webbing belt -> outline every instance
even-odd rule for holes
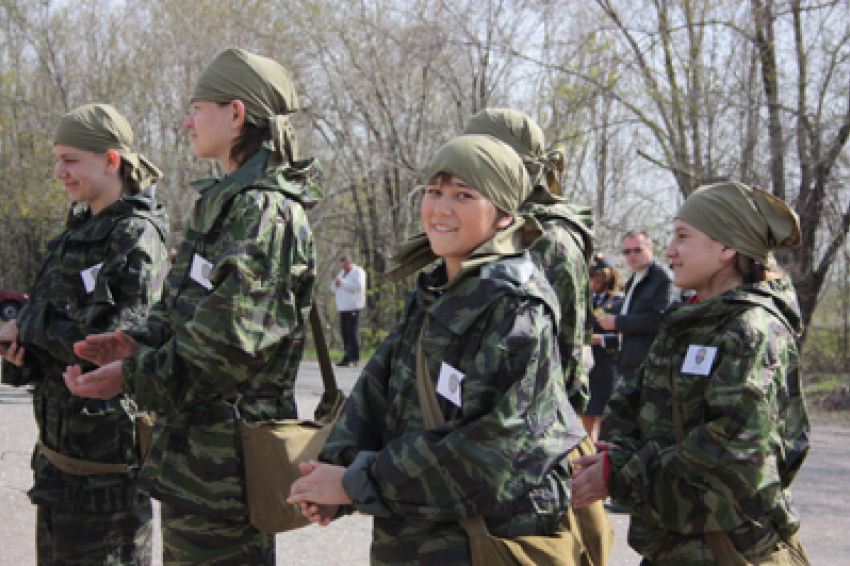
[[[94,462],[70,457],[59,453],[45,446],[43,443],[39,442],[36,446],[37,451],[41,453],[57,468],[66,473],[73,475],[97,475],[121,473],[127,473],[132,467],[125,464]]]

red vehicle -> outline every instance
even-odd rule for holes
[[[27,294],[8,290],[0,289],[0,318],[6,321],[16,319],[20,311],[29,299]]]

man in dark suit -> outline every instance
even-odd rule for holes
[[[607,315],[598,319],[599,325],[607,331],[614,331],[622,333],[622,342],[618,366],[623,378],[627,379],[640,365],[648,354],[649,349],[660,327],[663,312],[670,306],[674,298],[674,288],[672,282],[672,275],[667,267],[653,260],[653,249],[650,237],[645,230],[631,230],[623,237],[623,251],[626,261],[633,273],[626,283],[624,303],[619,315]]]

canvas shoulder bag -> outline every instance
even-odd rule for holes
[[[246,487],[250,521],[260,531],[270,534],[301,528],[310,524],[308,519],[302,515],[298,505],[287,503],[293,482],[302,476],[299,467],[300,463],[316,459],[328,437],[345,401],[345,395],[338,389],[315,301],[310,314],[310,322],[324,386],[324,392],[312,420],[286,419],[248,423],[242,420],[240,426],[244,457]]]

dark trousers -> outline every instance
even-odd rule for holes
[[[163,564],[167,566],[191,566],[201,564],[208,566],[232,566],[236,565],[267,566],[274,566],[276,562],[275,535],[262,533],[253,526],[246,515],[232,517],[219,517],[185,514],[163,503],[161,507],[162,542],[163,546]]]
[[[361,311],[342,311],[339,313],[340,317],[340,324],[345,353],[342,361],[347,362],[359,362],[360,358],[360,343],[359,332]]]
[[[149,566],[152,562],[152,512],[150,503],[146,502],[137,507],[108,514],[93,515],[54,509],[41,505],[36,505],[36,529],[37,565],[42,566],[80,566],[96,564],[116,564],[140,566]]]

